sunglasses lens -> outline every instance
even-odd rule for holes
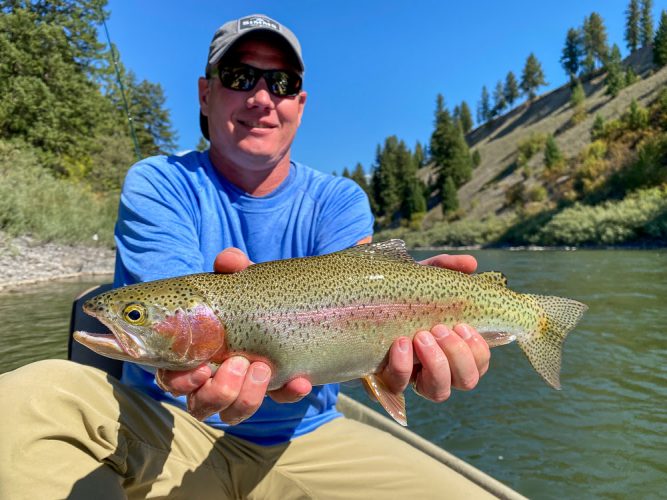
[[[234,90],[241,91],[251,90],[256,85],[257,75],[253,68],[246,66],[236,66],[232,67],[221,67],[219,73],[221,82],[224,87]]]
[[[222,85],[226,88],[239,91],[248,91],[254,88],[258,82],[259,78],[264,77],[271,93],[279,97],[296,96],[300,92],[302,84],[302,79],[297,73],[283,70],[261,70],[248,65],[240,65],[236,66],[228,66],[219,68],[219,75]]]

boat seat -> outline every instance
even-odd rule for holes
[[[120,379],[122,372],[122,368],[123,362],[105,357],[98,354],[73,339],[73,331],[86,331],[96,333],[110,333],[108,328],[96,319],[90,316],[83,311],[82,306],[85,301],[99,294],[112,289],[112,283],[107,283],[96,287],[88,289],[81,294],[74,300],[70,320],[68,347],[68,359],[75,362],[86,365],[95,367],[104,371],[116,378]]]

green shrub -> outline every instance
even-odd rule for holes
[[[535,185],[528,190],[527,195],[528,200],[534,202],[541,202],[547,199],[547,192],[543,185]]]
[[[636,131],[645,129],[649,123],[649,115],[647,109],[639,105],[635,99],[633,99],[627,112],[623,116],[623,121],[628,129]]]
[[[664,187],[635,192],[619,202],[608,201],[596,206],[588,206],[577,204],[564,210],[556,215],[530,238],[531,243],[551,245],[568,245],[601,244],[611,245],[627,243],[643,239],[667,241],[667,191]]]
[[[603,139],[605,136],[604,132],[605,122],[603,118],[600,114],[596,114],[591,130],[590,135],[592,141]]]
[[[523,167],[532,157],[543,149],[546,141],[546,137],[544,134],[532,133],[527,139],[519,143],[517,148],[518,150],[518,155],[517,162],[518,166]]]
[[[4,180],[0,184],[0,228],[12,235],[29,234],[41,241],[56,241],[66,243],[102,244],[113,247],[113,228],[117,210],[118,193],[102,194],[94,193],[87,185],[63,179],[55,179],[50,171],[40,166],[37,153],[31,148],[21,143],[0,141],[0,176]]]

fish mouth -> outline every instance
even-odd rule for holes
[[[97,314],[93,307],[87,303],[82,307],[86,313],[94,317],[108,328],[111,333],[96,333],[81,331],[74,331],[73,338],[85,346],[100,354],[111,358],[131,361],[144,360],[154,358],[149,353],[140,337],[132,334],[117,326],[101,314]]]
[[[81,331],[74,331],[73,338],[80,343],[101,355],[115,359],[121,360],[134,361],[146,359],[146,351],[139,346],[136,348],[129,346],[119,341],[117,337],[113,334],[104,334]]]

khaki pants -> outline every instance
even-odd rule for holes
[[[470,494],[450,470],[431,458],[388,434],[352,420],[341,418],[287,444],[263,447],[235,438],[201,423],[176,407],[159,403],[123,385],[100,370],[65,361],[51,360],[34,363],[0,376],[0,498],[15,499],[79,498],[96,500],[128,498],[256,498],[277,499],[300,498],[470,498]]]

